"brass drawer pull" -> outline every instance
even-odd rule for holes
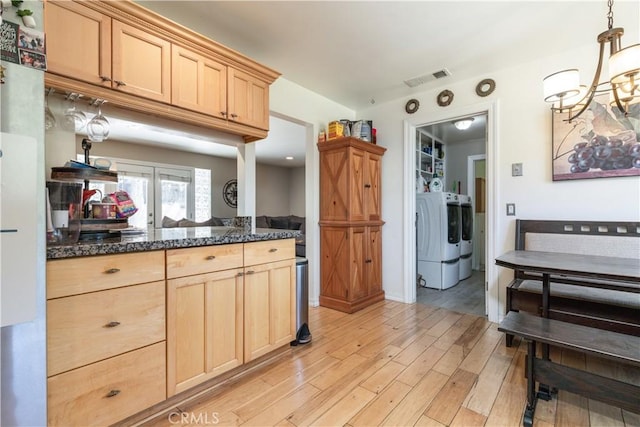
[[[121,269],[115,268],[111,268],[105,271],[106,274],[114,274],[121,271],[119,270]]]
[[[371,188],[371,184],[365,184],[364,187],[367,188]]]
[[[126,86],[126,83],[122,81],[116,80],[114,80],[114,81],[118,87],[122,86]]]
[[[105,327],[110,328],[116,327],[116,326],[120,325],[120,322],[116,321],[111,321],[105,325]]]
[[[367,263],[372,263],[372,260],[370,259],[368,259],[364,262]]]
[[[103,75],[99,76],[101,80],[101,81],[106,82],[112,81],[112,79],[106,76],[101,76]]]
[[[210,255],[206,257],[205,260],[213,260],[217,257],[213,255]]]
[[[245,274],[250,275],[248,274],[253,274],[256,272],[252,270],[250,270],[245,273]]]
[[[121,391],[117,389],[116,389],[109,391],[109,392],[105,397],[109,398],[117,396]]]
[[[277,251],[278,249],[276,248],[272,248],[268,250],[270,251],[268,252],[272,253]]]
[[[240,272],[236,275],[239,277],[244,276],[244,273],[242,272]]]
[[[234,119],[238,117],[238,115],[234,113],[233,112],[230,116]]]

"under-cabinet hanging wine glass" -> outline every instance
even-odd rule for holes
[[[97,99],[93,100],[91,104],[97,106],[97,114],[88,122],[87,127],[87,134],[89,138],[92,142],[101,142],[107,139],[109,134],[110,129],[110,125],[107,119],[102,113],[101,108],[103,103],[107,101],[104,100]]]
[[[66,98],[70,105],[65,111],[64,115],[65,117],[65,127],[76,132],[78,132],[82,130],[86,124],[87,119],[85,113],[76,107],[76,101],[83,95],[76,93],[69,93]]]
[[[53,128],[57,125],[57,121],[55,117],[50,109],[48,105],[48,100],[50,95],[54,92],[54,88],[49,88],[46,95],[45,99],[44,118],[45,130],[49,130]]]

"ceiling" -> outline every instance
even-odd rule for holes
[[[536,58],[550,56],[572,48],[596,42],[597,35],[606,29],[607,1],[326,1],[156,1],[138,3],[281,72],[284,78],[356,111],[372,104],[402,98],[442,85],[445,80],[431,80],[415,88],[407,87],[402,81],[427,75],[446,68],[452,75],[444,78],[454,81],[481,76],[490,76],[492,72]],[[273,117],[268,139],[256,143],[257,160],[273,163],[295,165],[299,159],[304,159],[304,127]],[[614,6],[614,25],[637,27],[640,5],[638,0],[618,0]],[[638,43],[639,34],[625,34],[623,45]],[[188,149],[203,149],[201,140]],[[282,159],[290,154],[297,160],[286,162]]]

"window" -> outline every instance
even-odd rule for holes
[[[200,222],[208,220],[211,216],[211,170],[207,169],[201,169],[195,168],[195,221]]]
[[[103,195],[119,190],[126,191],[134,202],[139,211],[129,218],[129,226],[138,228],[161,227],[163,217],[166,216],[177,220],[185,218],[203,222],[211,217],[211,171],[207,169],[198,169],[180,166],[166,165],[158,166],[145,162],[126,160],[109,159],[112,163],[112,170],[118,170],[118,184],[91,182],[89,187],[100,190]],[[84,161],[84,155],[78,155],[78,161]]]

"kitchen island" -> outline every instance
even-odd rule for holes
[[[60,246],[47,248],[47,341],[48,425],[104,425],[116,423],[128,418],[160,412],[168,405],[183,401],[220,381],[228,375],[237,375],[274,354],[295,339],[296,306],[295,271],[295,239],[301,232],[293,230],[258,229],[252,234],[244,228],[220,227],[189,227],[152,230],[143,234],[124,234],[118,238]]]

